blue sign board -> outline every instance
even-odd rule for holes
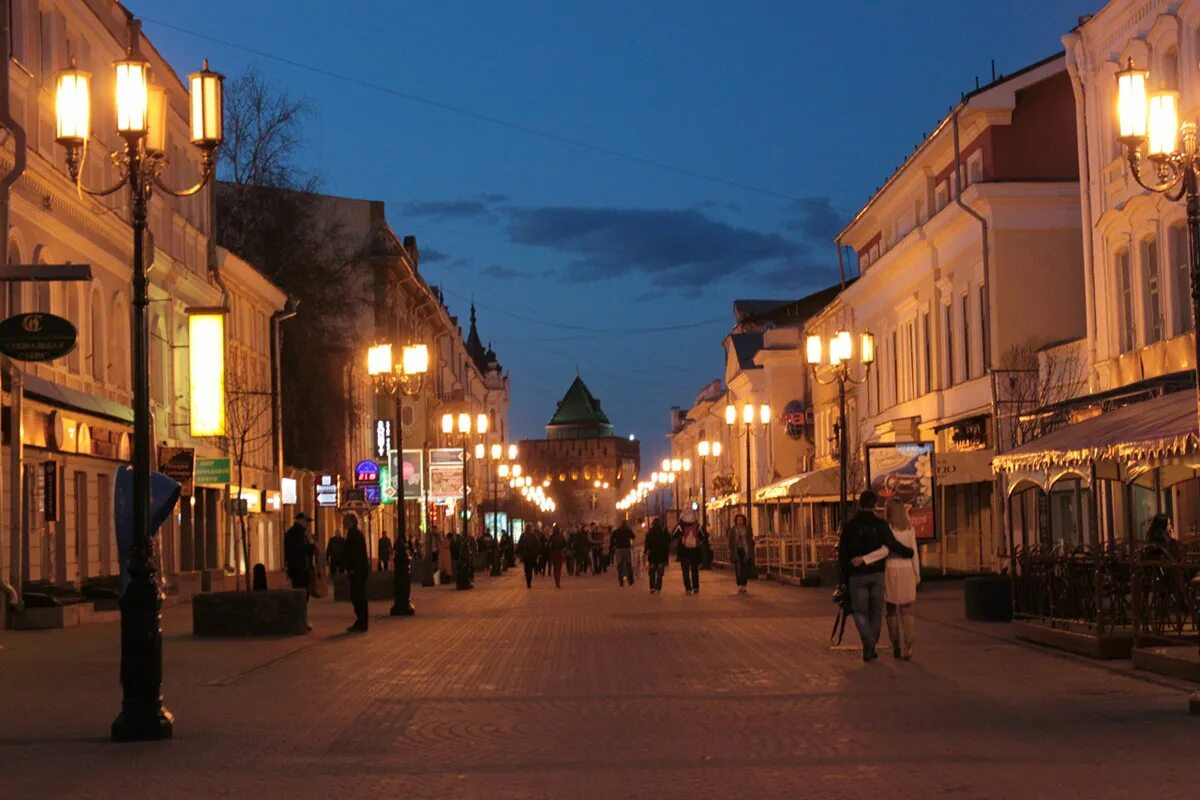
[[[359,462],[355,469],[355,484],[359,486],[366,485],[374,485],[378,488],[380,473],[379,465],[375,461],[369,460],[365,460]]]

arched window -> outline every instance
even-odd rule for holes
[[[104,383],[106,379],[107,360],[105,354],[106,335],[105,330],[105,307],[100,289],[94,288],[91,295],[91,323],[88,356],[92,378],[99,383]]]
[[[1161,65],[1161,87],[1172,90],[1179,90],[1178,74],[1179,72],[1179,59],[1177,47],[1172,46],[1163,55]]]
[[[130,361],[131,338],[129,333],[130,325],[128,305],[121,294],[115,294],[112,305],[112,318],[108,327],[108,341],[107,345],[108,367],[107,377],[110,384],[117,388],[129,390],[131,376],[129,367]]]

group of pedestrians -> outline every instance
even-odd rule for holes
[[[877,650],[885,612],[890,642],[896,659],[911,660],[915,643],[915,622],[913,606],[920,577],[920,566],[915,533],[903,503],[895,498],[887,500],[882,518],[875,512],[879,497],[872,490],[860,494],[858,513],[842,527],[838,548],[841,581],[848,591],[852,615],[861,640],[863,661],[870,662],[878,658]]]

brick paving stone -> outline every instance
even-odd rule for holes
[[[199,641],[190,636],[190,608],[171,608],[164,616],[167,702],[178,718],[174,742],[114,746],[104,737],[117,705],[117,627],[112,623],[44,633],[0,632],[0,798],[229,797],[264,798],[702,798],[706,797],[989,798],[1193,796],[1200,768],[1192,754],[1200,720],[1186,715],[1186,685],[1132,674],[1127,666],[1091,663],[1020,645],[1001,627],[963,622],[960,592],[953,586],[930,586],[921,594],[917,660],[862,664],[851,625],[841,648],[827,644],[832,615],[827,592],[758,583],[738,597],[728,576],[706,573],[701,595],[685,597],[673,570],[663,596],[648,596],[644,583],[620,590],[611,575],[566,579],[560,591],[544,578],[527,591],[517,575],[481,579],[471,593],[443,587],[414,590],[417,618],[389,620],[386,603],[374,603],[371,631],[363,637],[343,634],[352,614],[347,604],[319,601],[312,606],[313,633],[301,638]]]

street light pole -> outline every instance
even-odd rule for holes
[[[90,73],[71,67],[56,73],[56,141],[66,149],[66,163],[71,180],[88,195],[105,196],[129,187],[132,240],[131,374],[133,389],[132,499],[131,542],[127,570],[130,581],[120,597],[122,710],[110,728],[113,741],[161,740],[173,736],[173,716],[164,706],[161,691],[162,678],[161,591],[157,584],[151,512],[151,455],[152,425],[149,384],[148,284],[144,253],[148,201],[154,189],[176,197],[194,196],[208,184],[215,171],[214,150],[222,143],[222,76],[204,67],[189,77],[191,100],[190,140],[201,151],[200,178],[194,186],[177,192],[159,180],[167,165],[166,144],[168,104],[165,89],[149,84],[150,64],[139,55],[140,22],[130,21],[130,43],[126,58],[114,63],[117,104],[117,131],[124,141],[123,149],[112,155],[122,176],[114,185],[97,191],[83,186],[79,176],[90,135]]]

